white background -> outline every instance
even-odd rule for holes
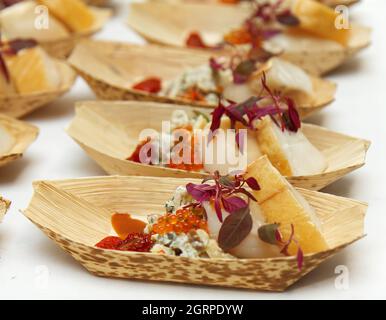
[[[40,136],[26,153],[24,158],[0,170],[0,193],[14,203],[0,228],[0,299],[24,298],[121,299],[278,299],[328,299],[386,298],[386,213],[385,208],[386,152],[384,141],[386,134],[386,21],[386,0],[363,0],[351,10],[351,17],[361,23],[373,27],[373,45],[328,77],[339,84],[336,102],[309,121],[338,131],[371,140],[373,144],[369,152],[366,166],[329,187],[323,191],[370,202],[366,222],[366,238],[348,248],[321,266],[284,293],[269,293],[227,289],[98,278],[90,274],[51,241],[18,211],[27,207],[32,191],[32,181],[39,179],[53,179],[104,175],[103,171],[68,137],[64,130],[73,116],[73,105],[76,100],[95,99],[89,88],[79,79],[69,94],[24,119],[40,127]],[[117,2],[117,14],[97,37],[102,39],[142,42],[140,38],[126,26],[127,5],[125,0]],[[349,290],[337,290],[334,285],[336,275],[334,271],[337,265],[346,265],[349,270]]]

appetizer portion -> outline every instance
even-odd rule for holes
[[[7,200],[3,198],[0,195],[0,223],[2,222],[3,218],[5,215],[11,203]]]
[[[315,91],[313,79],[300,68],[286,61],[276,57],[266,60],[266,56],[259,56],[251,57],[251,52],[247,57],[243,58],[236,56],[229,58],[222,57],[217,59],[211,58],[207,64],[186,70],[182,75],[175,79],[169,80],[155,88],[155,86],[150,86],[150,80],[155,84],[155,79],[147,79],[133,86],[133,89],[142,90],[153,92],[156,90],[159,95],[168,97],[201,102],[205,102],[211,104],[218,104],[220,96],[236,102],[243,101],[254,95],[256,95],[263,90],[260,79],[264,71],[266,76],[266,81],[272,90],[279,91],[288,95],[292,95],[295,99],[300,96],[311,97],[315,95]]]
[[[32,38],[38,41],[44,41],[55,40],[67,37],[72,33],[80,33],[87,32],[93,29],[98,21],[98,16],[94,11],[80,0],[29,0],[25,1],[15,1],[10,5],[0,11],[0,19],[2,31],[2,36],[9,40],[20,38]],[[37,13],[41,14],[44,7],[48,8],[49,22],[48,26],[37,28]],[[42,19],[40,22],[45,23]]]
[[[103,26],[111,14],[111,10],[88,6],[81,0],[43,0],[7,1],[3,0],[2,3],[3,8],[0,8],[0,22],[2,39],[8,41],[20,39],[33,39],[43,45],[46,51],[55,57],[62,58],[69,54],[78,40],[83,36],[87,36],[95,32]]]
[[[294,101],[288,96],[279,95],[268,86],[265,72],[261,79],[260,97],[253,96],[240,103],[224,100],[220,101],[217,108],[213,111],[211,121],[206,114],[196,112],[193,118],[189,117],[188,113],[182,110],[176,110],[173,114],[171,120],[171,132],[147,136],[145,140],[141,141],[128,160],[151,165],[162,165],[170,168],[209,173],[219,172],[224,175],[236,170],[245,171],[246,166],[262,155],[267,155],[269,159],[282,175],[291,176],[303,176],[323,173],[328,167],[327,161],[323,154],[310,142],[302,132],[300,119]]]
[[[0,115],[0,167],[20,158],[24,152],[29,146],[37,137],[39,131],[37,127],[1,114]]]
[[[241,102],[254,95],[258,95],[262,88],[260,79],[264,71],[268,84],[274,91],[279,91],[291,97],[299,107],[300,117],[305,117],[319,110],[333,101],[336,90],[336,83],[310,75],[297,66],[281,58],[268,53],[260,49],[239,49],[228,55],[206,51],[200,51],[187,48],[177,48],[153,45],[146,46],[96,41],[83,42],[77,46],[69,59],[70,63],[89,84],[99,98],[110,100],[149,100],[215,108],[221,97],[237,102]]]
[[[177,1],[189,3],[189,2],[196,3],[217,3],[231,5],[246,5],[251,3],[252,2],[257,1],[255,0],[168,0],[171,1]],[[338,5],[350,5],[355,3],[359,1],[360,0],[315,0],[329,6],[334,7]]]
[[[244,45],[257,46],[269,48],[273,45],[279,50],[287,50],[286,45],[290,42],[302,41],[310,37],[321,40],[330,40],[344,46],[348,45],[351,34],[351,28],[338,28],[337,24],[338,20],[343,27],[345,20],[339,21],[339,14],[330,8],[313,0],[296,0],[290,1],[276,0],[263,3],[258,1],[254,2],[256,6],[254,11],[244,22],[239,28],[234,29],[223,35],[223,42],[233,45]],[[205,47],[204,41],[202,44],[192,42],[192,38],[199,37],[197,33],[191,33],[186,42],[186,46],[201,47]]]
[[[24,215],[61,248],[70,254],[90,272],[96,276],[231,287],[258,290],[283,291],[325,261],[364,236],[364,221],[367,205],[358,201],[302,189],[293,189],[278,173],[266,158],[261,158],[250,168],[249,175],[225,176],[214,175],[207,181],[166,177],[118,176],[34,182],[34,193],[28,208],[23,211]]]
[[[313,74],[319,74],[324,73],[336,67],[350,56],[370,44],[370,29],[351,24],[348,15],[344,12],[340,13],[322,3],[312,0],[268,0],[266,1],[251,1],[249,6],[233,6],[218,4],[209,4],[173,2],[132,3],[129,15],[129,25],[148,39],[152,41],[171,45],[213,50],[230,50],[235,47],[250,48],[258,48],[273,53],[282,54],[284,58],[297,64]]]
[[[286,255],[297,255],[299,270],[302,266],[304,253],[313,253],[327,250],[328,246],[321,231],[321,224],[312,208],[307,202],[279,173],[270,163],[266,157],[261,157],[249,167],[246,175],[222,176],[217,172],[199,184],[189,183],[185,186],[179,186],[171,199],[165,203],[165,215],[149,215],[146,224],[127,215],[118,214],[112,215],[112,224],[118,236],[109,236],[95,245],[99,248],[128,251],[137,251],[197,258],[268,258]],[[285,215],[278,208],[287,208]]]
[[[297,122],[295,116],[291,122],[287,121],[287,104],[282,105],[284,126],[282,131],[280,114],[266,115],[252,123],[253,128],[248,125],[248,117],[244,116],[246,125],[236,120],[232,131],[232,119],[236,117],[231,112],[238,110],[224,101],[224,105],[216,110],[216,126],[220,125],[211,139],[210,130],[214,116],[206,109],[179,105],[131,101],[85,101],[77,104],[74,118],[67,129],[68,133],[81,148],[106,172],[111,175],[134,175],[164,177],[195,178],[202,178],[217,170],[224,175],[233,170],[244,169],[263,154],[267,155],[273,164],[284,175],[290,167],[292,175],[286,175],[291,184],[297,187],[314,190],[319,190],[336,181],[365,164],[367,151],[370,145],[369,141],[335,132],[322,127],[304,123],[295,131],[291,124]],[[249,101],[252,105],[245,107],[239,103],[240,111],[266,113],[270,108],[259,110],[256,106],[263,102],[256,103],[253,99]],[[242,151],[236,141],[244,141]]]
[[[52,58],[33,40],[15,40],[7,42],[0,42],[0,96],[5,95],[3,96],[18,94],[22,95],[25,94],[38,93],[48,91],[58,90],[62,84],[62,75],[60,65]]]

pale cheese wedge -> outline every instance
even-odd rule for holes
[[[3,96],[13,94],[16,92],[15,89],[12,84],[10,80],[9,82],[6,77],[3,73],[4,72],[0,71],[0,96]]]
[[[300,129],[296,132],[292,132],[287,130],[281,130],[272,120],[268,115],[256,123],[257,130],[256,135],[258,144],[260,149],[263,154],[267,155],[274,167],[278,169],[281,174],[285,176],[303,176],[323,173],[327,169],[328,165],[326,158],[307,138]]]
[[[261,190],[252,192],[257,200],[263,215],[267,223],[279,223],[282,235],[285,241],[290,237],[291,231],[291,223],[294,227],[295,233],[295,238],[298,242],[304,254],[323,251],[328,249],[328,245],[323,235],[321,223],[316,215],[315,211],[297,190],[291,185],[287,181],[273,166],[265,155],[248,166],[246,177],[254,177],[259,183]],[[289,253],[293,255],[296,254],[297,248],[293,243],[289,248]]]
[[[11,202],[5,199],[0,196],[0,223],[1,223],[3,218],[7,211],[11,203],[9,203]]]
[[[48,15],[48,12],[44,13],[43,8],[39,9],[38,4],[34,1],[24,1],[6,8],[0,11],[0,20],[2,36],[8,40],[24,38],[31,38],[40,41],[49,41],[61,39],[69,36],[69,32],[64,25],[52,16]],[[46,23],[43,19],[48,19]]]
[[[335,41],[343,45],[347,45],[351,36],[351,29],[347,28],[343,28],[345,24],[344,17],[333,9],[319,2],[312,0],[293,0],[292,12],[300,21],[300,29],[305,30],[317,36],[327,39]]]
[[[81,32],[90,30],[94,24],[95,20],[94,14],[88,7],[85,3],[80,0],[38,0],[40,4],[47,6],[51,14],[52,14],[68,27],[71,31],[76,32]]]
[[[19,51],[17,55],[4,55],[5,61],[12,81],[16,89],[19,94],[25,94],[45,91],[58,88],[61,83],[61,76],[57,64],[44,50],[39,47],[33,47],[35,48],[30,48]]]
[[[0,156],[8,153],[12,148],[15,144],[15,139],[8,131],[4,126],[0,125]]]

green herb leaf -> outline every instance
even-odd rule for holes
[[[197,110],[193,110],[193,112],[197,118],[198,117],[201,115],[208,123],[211,121],[208,115],[209,114],[206,114],[203,112]]]
[[[226,176],[221,176],[219,179],[219,183],[224,186],[234,187],[232,186],[234,186],[234,182],[232,178],[228,175]]]
[[[258,235],[261,240],[267,243],[274,245],[278,244],[277,238],[276,234],[280,225],[278,224],[267,224],[258,228]]]

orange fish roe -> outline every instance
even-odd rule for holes
[[[205,101],[205,97],[204,96],[196,86],[193,86],[189,88],[181,95],[181,98],[191,101],[201,101],[201,102]]]
[[[174,232],[178,234],[183,233],[187,233],[192,230],[204,229],[203,230],[207,231],[208,227],[207,222],[204,217],[203,213],[203,209],[197,210],[199,209],[187,208],[182,208],[173,213],[169,213],[159,218],[156,224],[153,225],[152,233],[157,234],[163,234],[171,232]]]
[[[174,163],[172,162],[168,164],[168,168],[179,169],[189,171],[201,171],[203,168],[203,163],[195,163],[195,157],[196,153],[195,148],[195,142],[193,134],[191,138],[190,155],[190,163],[183,163],[185,162],[179,163]],[[180,155],[182,158],[183,154],[183,149],[181,149],[180,151]]]
[[[146,140],[142,141],[137,145],[135,150],[133,152],[130,157],[127,158],[127,160],[133,161],[139,163],[141,163],[140,158],[140,153],[143,146],[144,146],[151,141],[150,137],[149,136]],[[150,157],[150,155],[148,152],[148,156]]]
[[[251,35],[245,27],[243,27],[241,28],[232,30],[224,36],[224,40],[229,43],[236,45],[245,44],[251,43],[252,41]]]

